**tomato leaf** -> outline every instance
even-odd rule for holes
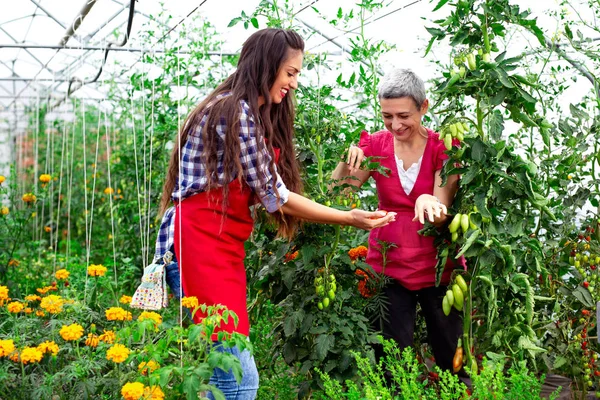
[[[472,232],[458,254],[454,258],[457,259],[461,257],[471,246],[479,236],[482,232],[478,229],[472,231]]]

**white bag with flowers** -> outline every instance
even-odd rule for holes
[[[142,278],[142,282],[133,295],[130,307],[148,310],[158,310],[167,306],[168,302],[167,294],[165,266],[171,262],[172,258],[172,253],[168,250],[163,257],[163,264],[158,264],[154,262],[146,267]]]

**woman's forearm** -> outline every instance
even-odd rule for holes
[[[288,201],[280,208],[285,214],[313,222],[329,224],[347,225],[351,225],[352,219],[350,213],[338,210],[319,204],[293,192],[289,193]]]

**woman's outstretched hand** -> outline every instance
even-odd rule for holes
[[[354,210],[349,211],[353,221],[349,224],[355,227],[369,231],[375,228],[381,227],[395,221],[396,212],[392,212],[380,211],[370,212],[357,209],[352,209]]]
[[[413,221],[418,221],[423,225],[425,220],[425,215],[427,215],[428,220],[433,224],[436,218],[443,218],[447,214],[447,210],[446,206],[442,203],[433,195],[423,194],[417,200],[415,204],[415,215]]]

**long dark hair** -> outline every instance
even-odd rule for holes
[[[202,159],[206,168],[207,190],[222,186],[225,203],[228,195],[228,183],[235,178],[242,181],[243,173],[240,158],[240,143],[239,139],[241,100],[245,100],[248,104],[256,126],[256,137],[259,157],[266,147],[272,159],[269,165],[270,174],[275,177],[275,168],[273,147],[280,147],[280,157],[276,168],[287,188],[292,192],[301,193],[302,185],[293,142],[294,100],[291,93],[279,104],[273,104],[270,94],[270,90],[284,61],[295,51],[304,51],[304,41],[295,31],[269,28],[258,31],[251,35],[243,45],[236,71],[222,83],[204,100],[197,106],[187,118],[180,132],[171,156],[167,177],[164,185],[161,203],[161,214],[171,205],[171,197],[178,180],[180,157],[179,148],[185,144],[189,134],[195,130],[206,115],[206,122],[202,130],[202,140],[203,148]],[[271,214],[278,224],[278,234],[291,239],[297,228],[298,220],[279,212]],[[218,178],[217,163],[217,147],[220,139],[216,131],[217,126],[223,118],[226,123],[226,127],[223,159],[224,179],[221,183]],[[267,184],[265,176],[259,176],[260,183],[265,188]],[[258,103],[259,95],[264,98],[265,103],[259,108]],[[229,92],[230,96],[216,97],[225,92]]]

